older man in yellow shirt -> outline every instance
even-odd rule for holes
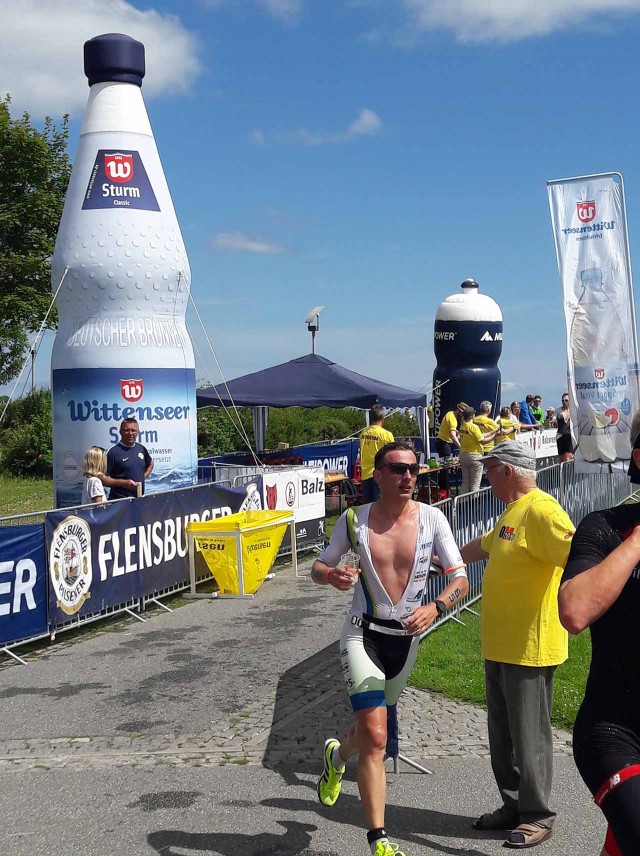
[[[507,505],[492,531],[462,547],[461,554],[467,564],[489,558],[484,574],[481,625],[482,655],[484,659],[489,741],[492,767],[503,805],[477,819],[475,828],[483,830],[511,830],[503,846],[516,849],[536,846],[551,836],[556,813],[549,808],[553,759],[551,716],[554,669],[568,657],[568,637],[558,618],[558,589],[575,526],[555,499],[536,487],[536,462],[532,451],[519,442],[501,443],[482,459],[494,495]]]

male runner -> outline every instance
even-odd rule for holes
[[[592,659],[584,698],[576,719],[573,738],[573,753],[579,772],[608,820],[609,826],[601,856],[638,856],[640,852],[640,669],[637,664],[640,647],[640,504],[634,503],[588,514],[580,523],[575,534],[559,591],[559,618],[569,632],[578,633],[589,625],[592,645]],[[635,442],[629,472],[632,482],[640,481],[640,434]]]
[[[383,447],[375,456],[374,476],[382,494],[377,502],[359,507],[351,538],[360,557],[360,574],[339,566],[340,557],[351,548],[346,512],[337,522],[329,544],[314,563],[311,576],[315,583],[347,592],[355,584],[352,602],[343,627],[340,643],[342,663],[355,721],[342,743],[332,738],[324,743],[324,770],[317,787],[322,804],[332,806],[339,796],[346,760],[358,753],[358,786],[367,824],[367,837],[373,856],[404,856],[395,843],[389,842],[384,826],[386,782],[384,764],[387,733],[386,705],[396,704],[416,659],[419,638],[437,618],[463,598],[468,590],[466,571],[448,523],[440,510],[411,500],[419,468],[411,445],[396,441]],[[452,580],[436,601],[421,605],[432,556],[437,555],[445,573],[451,573]]]

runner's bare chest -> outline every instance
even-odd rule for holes
[[[413,502],[411,507],[394,519],[387,516],[378,509],[372,509],[369,516],[369,539],[372,562],[381,583],[394,604],[400,600],[407,586],[413,568],[419,528],[419,508]]]

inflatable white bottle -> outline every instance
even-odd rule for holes
[[[53,258],[51,281],[60,320],[52,357],[54,483],[57,507],[81,503],[83,456],[93,444],[107,448],[119,441],[118,427],[123,418],[137,418],[140,428],[139,439],[156,463],[145,490],[152,493],[197,483],[197,437],[194,354],[184,320],[190,288],[190,270],[183,242],[141,93],[145,69],[143,45],[123,34],[106,34],[84,44],[84,61],[90,92]]]
[[[570,343],[573,355],[576,388],[581,394],[578,400],[577,436],[578,448],[575,454],[590,462],[612,463],[617,458],[628,459],[631,452],[629,437],[629,409],[625,401],[628,382],[628,357],[624,350],[624,327],[619,313],[604,288],[602,271],[599,267],[580,271],[581,293],[571,326]]]

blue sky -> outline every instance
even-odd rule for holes
[[[545,180],[594,172],[621,171],[625,180],[632,262],[640,257],[640,177],[637,66],[640,0],[289,0],[165,0],[143,4],[111,0],[0,0],[0,90],[11,92],[16,111],[28,110],[34,119],[71,112],[71,153],[75,149],[88,90],[82,67],[82,43],[101,32],[121,31],[140,39],[147,46],[147,74],[142,89],[189,254],[193,294],[227,379],[310,351],[304,319],[310,308],[324,304],[316,350],[355,370],[415,389],[430,385],[433,368],[433,320],[438,304],[470,275],[500,304],[504,315],[503,402],[533,391],[557,407],[566,380],[566,353],[560,289],[546,193]],[[49,348],[46,341],[38,361],[36,381],[47,384]],[[206,354],[205,340],[191,312],[189,328],[201,353]],[[196,374],[220,379],[211,356]]]

